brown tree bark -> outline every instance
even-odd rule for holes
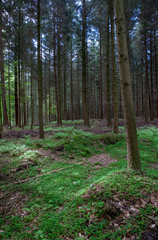
[[[2,139],[3,123],[2,125],[2,112],[1,105],[2,107],[2,102],[1,89],[0,91],[0,139]]]
[[[57,78],[57,107],[58,111],[56,112],[58,112],[57,121],[60,127],[61,125],[62,127],[62,118],[61,103],[61,48],[60,43],[61,45],[60,40],[60,34],[59,30],[60,31],[59,21],[58,19],[58,23],[57,27],[58,29],[57,36],[57,71],[58,69],[57,73],[58,71]]]
[[[115,134],[118,134],[118,92],[117,85],[116,68],[116,63],[115,48],[115,44],[114,27],[114,0],[110,1],[110,8],[111,24],[111,44],[112,60],[112,77],[113,93],[113,103],[114,119],[113,130]]]
[[[18,126],[21,127],[21,5],[19,1],[18,12]]]
[[[106,39],[107,37],[106,42],[107,40],[106,45],[106,113],[107,125],[110,126],[111,126],[111,105],[110,94],[111,96],[110,89],[110,83],[109,66],[109,46],[110,48],[109,39],[109,3],[108,1],[107,8],[108,8],[107,12],[108,12],[107,16],[107,20],[106,35],[107,33]]]
[[[5,83],[4,68],[4,63],[3,48],[2,31],[2,0],[0,0],[0,64],[1,80],[1,86],[2,96],[2,100],[3,116],[3,124],[5,125],[9,125],[8,115],[7,111],[6,98]]]
[[[150,94],[151,98],[150,113],[150,119],[152,122],[154,118],[153,103],[153,98],[154,94],[153,89],[153,61],[152,57],[153,57],[152,40],[152,30],[150,30]]]
[[[15,101],[15,123],[17,127],[18,125],[18,86],[17,71],[17,47],[16,38],[15,40],[15,48],[14,63],[14,72],[15,84],[14,88],[15,90],[14,89],[15,93],[14,91]]]
[[[147,49],[146,36],[146,32],[143,34],[145,34],[144,37],[144,46],[145,50],[144,48],[145,52],[145,104],[144,108],[146,109],[144,109],[145,121],[146,125],[148,122],[148,90],[149,92],[148,85],[148,64],[147,53]]]
[[[139,153],[137,138],[136,124],[135,117],[133,98],[130,72],[129,59],[127,44],[125,18],[123,0],[115,0],[116,21],[117,37],[118,52],[119,62],[120,79],[121,85],[121,89],[123,108],[124,116],[124,120],[126,132],[127,150],[127,155],[128,169],[141,170],[141,163]]]
[[[52,120],[52,101],[51,86],[51,62],[50,49],[49,50],[49,74],[48,72],[49,78],[49,122],[53,121]]]
[[[38,56],[38,91],[39,107],[39,136],[42,140],[44,138],[44,134],[43,121],[43,101],[42,84],[42,67],[41,54],[40,50],[41,52],[41,45],[40,28],[40,0],[37,0],[37,40]]]
[[[100,63],[99,64],[100,70],[99,77],[100,75],[99,88],[99,118],[102,119],[103,119],[103,91],[102,87],[103,83],[102,78],[102,30],[100,26],[100,46],[99,59]]]
[[[158,73],[157,58],[157,43],[156,34],[156,30],[154,27],[154,55],[155,53],[154,60],[155,74],[156,89],[155,104],[155,109],[156,117],[158,120]]]
[[[33,129],[34,121],[34,101],[33,86],[33,54],[31,50],[31,67],[30,65],[31,69],[31,74],[30,78],[31,84],[31,129]]]
[[[82,113],[84,121],[84,125],[88,127],[90,127],[89,120],[88,106],[87,95],[87,74],[86,51],[86,1],[84,0],[82,0],[82,33]]]
[[[73,47],[72,33],[71,34],[71,62],[70,66],[71,64],[70,69],[70,79],[71,93],[71,119],[73,122],[74,118],[74,108],[73,103],[74,105],[73,101],[73,96],[74,98],[73,94],[74,96],[73,91],[73,59],[72,61],[73,56],[73,52],[72,45]]]

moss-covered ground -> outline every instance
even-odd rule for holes
[[[91,240],[118,239],[147,239],[148,236],[157,239],[158,230],[157,226],[158,206],[158,129],[155,127],[143,127],[138,129],[138,137],[143,173],[137,173],[125,170],[127,166],[126,157],[127,155],[124,128],[120,127],[118,136],[111,133],[101,134],[88,133],[83,130],[72,127],[58,127],[46,126],[45,131],[53,131],[52,135],[47,135],[44,140],[40,140],[36,137],[26,136],[20,139],[6,139],[0,140],[1,190],[1,205],[0,209],[1,213],[1,229],[0,231],[1,239],[31,239],[80,240],[87,239]],[[105,155],[105,161],[99,162]]]

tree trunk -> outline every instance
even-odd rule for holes
[[[128,169],[141,170],[141,163],[139,153],[137,138],[136,124],[135,119],[134,105],[133,101],[132,88],[130,72],[129,59],[127,44],[126,31],[125,20],[124,9],[123,0],[115,0],[116,22],[118,51],[119,63],[120,78],[121,86],[122,100],[123,104],[124,120],[126,132],[127,148],[127,153]]]
[[[57,68],[58,72],[57,77],[57,99],[58,103],[57,101],[58,115],[58,122],[59,126],[62,126],[62,119],[61,104],[61,54],[60,50],[61,52],[60,39],[60,34],[59,30],[60,32],[59,21],[58,24],[58,28],[57,43]]]
[[[156,33],[156,29],[154,29],[154,50],[155,58],[154,56],[155,62],[154,60],[155,70],[155,75],[156,89],[155,106],[155,111],[157,120],[158,118],[158,75],[157,60],[157,48]]]
[[[90,127],[89,120],[88,106],[87,95],[87,81],[86,77],[87,73],[86,52],[86,1],[84,0],[82,2],[83,7],[82,16],[82,113],[84,121],[84,125],[88,127]]]
[[[18,125],[18,117],[19,119],[18,114],[18,86],[17,71],[17,47],[16,38],[15,40],[15,48],[14,63],[14,68],[15,82],[15,90],[14,94],[15,98],[15,123],[17,127]]]
[[[71,92],[71,119],[73,122],[74,118],[74,114],[73,99],[73,59],[72,61],[73,55],[72,43],[73,41],[72,36],[72,32],[71,35],[71,64],[70,68],[71,68],[70,72],[71,72],[70,76],[70,80]]]
[[[3,48],[2,31],[2,0],[0,0],[0,64],[1,80],[1,84],[2,96],[2,100],[3,116],[3,124],[5,125],[9,125],[8,115],[7,110],[6,101],[5,84],[4,66],[4,63]]]
[[[111,126],[111,107],[110,94],[111,96],[110,91],[110,83],[109,68],[109,2],[107,6],[108,8],[107,24],[107,30],[106,28],[107,33],[107,37],[106,52],[106,100],[107,110],[106,108],[107,112],[106,110],[107,125],[110,126]]]
[[[145,122],[147,125],[148,121],[148,90],[149,92],[148,85],[148,63],[147,54],[147,50],[146,35],[146,31],[145,34],[144,39],[145,55],[145,104],[144,108],[145,108],[144,112],[145,116]]]
[[[50,49],[49,50],[49,122],[53,121],[52,120],[52,101],[51,86],[51,62]]]
[[[19,3],[19,8],[18,23],[18,126],[21,127],[21,60],[20,62],[21,58],[21,10],[20,1]]]
[[[102,79],[102,30],[100,26],[100,49],[99,58],[100,64],[99,62],[100,71],[100,75],[99,73],[100,78],[99,85],[99,118],[102,119],[103,119],[103,95],[102,84],[103,86]]]
[[[153,98],[154,94],[153,89],[153,64],[152,57],[153,53],[152,48],[152,30],[150,30],[150,94],[151,98],[150,113],[150,119],[152,122],[154,118],[153,103]]]
[[[113,95],[113,105],[114,117],[114,121],[113,130],[115,134],[118,134],[118,93],[117,84],[116,69],[116,65],[115,48],[115,44],[114,27],[114,1],[112,0],[110,3],[110,7],[111,23],[111,43],[112,59],[112,73]]]
[[[3,123],[2,125],[2,112],[1,105],[2,107],[2,102],[1,89],[0,91],[0,139],[2,139]]]
[[[31,80],[30,78],[31,84],[31,129],[33,129],[34,121],[34,102],[33,87],[33,54],[31,51],[31,77],[30,75]]]
[[[43,104],[42,86],[42,69],[41,54],[40,49],[41,51],[40,34],[40,0],[38,0],[37,3],[37,39],[38,37],[37,41],[38,55],[38,91],[39,107],[39,136],[41,139],[44,138],[43,120],[43,107],[42,102]]]

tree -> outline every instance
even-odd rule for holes
[[[106,111],[107,125],[110,126],[111,126],[111,108],[110,91],[110,83],[109,66],[109,45],[110,47],[109,41],[110,43],[109,38],[109,14],[110,16],[109,11],[110,13],[109,8],[109,2],[108,0],[107,6],[108,10],[107,11],[107,22],[106,31],[107,35],[106,52],[106,101],[107,107]]]
[[[118,134],[118,95],[117,84],[116,69],[116,65],[115,48],[115,44],[114,27],[114,1],[112,0],[110,2],[110,9],[111,25],[111,45],[112,61],[112,81],[113,89],[112,87],[113,97],[113,105],[114,119],[113,130],[115,134]]]
[[[38,90],[39,106],[39,136],[40,138],[44,138],[43,120],[43,103],[42,86],[42,69],[41,54],[40,33],[40,0],[38,0],[37,3],[37,36],[38,52]]]
[[[127,149],[127,153],[128,169],[141,170],[141,163],[139,153],[137,138],[136,124],[135,120],[134,105],[133,101],[132,88],[130,72],[129,57],[127,45],[125,18],[123,0],[118,0],[120,1],[115,0],[116,22],[116,27],[118,52],[119,64],[120,78],[121,88],[122,100],[124,116],[124,120],[126,132]]]
[[[2,95],[2,99],[3,115],[3,124],[5,125],[9,125],[8,114],[7,112],[6,99],[5,82],[4,68],[4,64],[3,47],[2,30],[2,0],[0,0],[0,64],[1,80],[1,85]]]
[[[82,2],[82,35],[82,112],[84,121],[84,125],[89,127],[90,126],[89,121],[88,107],[87,94],[87,82],[86,78],[87,72],[86,52],[86,1],[84,0]]]

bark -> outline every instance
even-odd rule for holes
[[[151,98],[150,111],[150,119],[152,122],[154,118],[153,103],[153,98],[154,94],[153,89],[153,63],[152,58],[153,54],[152,47],[152,30],[150,30],[150,91],[151,95],[150,93]]]
[[[18,114],[18,86],[17,71],[17,49],[16,38],[15,41],[15,48],[14,63],[15,61],[14,68],[15,84],[14,88],[15,86],[15,93],[14,91],[15,101],[15,123],[17,127],[18,125],[18,117],[19,119]]]
[[[33,54],[31,51],[31,80],[30,78],[31,84],[31,129],[33,129],[34,121],[34,102],[33,87]]]
[[[37,3],[37,40],[38,38],[37,42],[38,46],[37,45],[38,51],[38,91],[39,107],[39,136],[41,139],[44,138],[43,120],[43,101],[42,84],[42,67],[41,54],[40,49],[41,51],[41,45],[40,40],[41,42],[40,33],[40,0],[38,0]]]
[[[157,44],[156,37],[156,29],[154,29],[154,50],[155,58],[154,56],[155,62],[154,60],[155,70],[155,75],[156,89],[155,105],[155,110],[157,120],[158,118],[158,75],[157,60],[157,47],[156,42]]]
[[[61,58],[60,54],[61,55],[60,51],[61,51],[60,41],[59,22],[58,23],[58,29],[57,42],[58,40],[57,45],[57,68],[58,72],[57,77],[57,100],[58,116],[58,121],[57,119],[59,126],[62,126],[62,119],[61,104]]]
[[[64,59],[65,59],[64,64],[64,85],[63,88],[64,86],[63,96],[64,94],[63,98],[64,112],[64,119],[67,120],[67,59],[66,52],[65,50]]]
[[[21,60],[20,62],[21,58],[21,10],[20,1],[19,3],[19,7],[18,22],[18,126],[21,127],[21,68],[20,64],[21,66]]]
[[[77,104],[76,107],[77,105],[76,114],[77,112],[76,117],[78,119],[80,119],[80,83],[79,70],[80,72],[79,67],[79,54],[77,54],[77,97],[76,102],[77,100]]]
[[[112,77],[113,93],[113,103],[114,119],[113,130],[115,134],[118,134],[118,93],[117,84],[116,69],[116,65],[115,48],[115,44],[114,27],[114,1],[111,1],[110,4],[110,8],[111,24],[111,44],[112,60]]]
[[[149,92],[148,85],[148,64],[147,53],[147,49],[146,36],[146,32],[144,38],[145,55],[145,104],[144,109],[145,107],[144,111],[145,117],[145,122],[147,125],[148,121],[148,90]]]
[[[9,119],[10,131],[11,129],[11,93],[10,78],[10,59],[8,59],[8,90],[9,104]],[[9,53],[8,58],[10,58],[10,54]]]
[[[136,124],[135,117],[133,98],[132,90],[132,86],[130,73],[129,58],[127,44],[125,18],[123,0],[118,0],[120,1],[115,0],[116,21],[117,37],[118,52],[120,77],[121,87],[122,100],[124,116],[124,120],[126,132],[127,150],[127,155],[128,169],[141,170],[141,163],[139,153],[137,138]]]
[[[73,122],[74,118],[74,114],[73,99],[73,62],[72,58],[73,56],[72,41],[72,32],[71,34],[71,68],[70,66],[71,70],[70,79],[71,93],[71,119]]]
[[[1,89],[0,91],[0,139],[2,139],[3,123],[2,125],[2,112],[1,105],[2,107],[2,102]]]
[[[82,14],[82,113],[84,121],[84,125],[88,127],[90,127],[89,120],[88,106],[87,95],[87,81],[86,77],[87,73],[86,58],[86,1],[84,0],[82,2],[83,9]]]
[[[53,121],[52,120],[52,101],[51,86],[51,63],[50,50],[49,51],[49,122]]]
[[[106,28],[107,36],[106,52],[106,101],[107,107],[106,111],[107,125],[110,126],[111,126],[111,107],[110,92],[110,83],[109,68],[109,2],[108,4],[108,9],[107,24],[107,30]]]
[[[6,99],[5,82],[4,69],[4,63],[3,48],[2,31],[2,0],[0,0],[0,64],[1,80],[1,86],[2,96],[2,100],[3,116],[3,124],[5,125],[9,125],[8,114],[7,112]]]
[[[54,73],[54,77],[55,93],[55,99],[56,103],[57,117],[58,115],[58,97],[57,82],[57,71],[56,56],[56,21],[55,16],[55,12],[54,10],[53,19],[54,28],[53,43],[53,54],[54,52],[53,61]],[[54,104],[54,101],[53,102]]]
[[[99,118],[102,119],[103,119],[103,95],[102,84],[103,86],[102,79],[102,30],[100,26],[100,51],[99,55],[100,53],[99,59],[100,57],[99,61],[100,59],[100,74],[99,89]]]

